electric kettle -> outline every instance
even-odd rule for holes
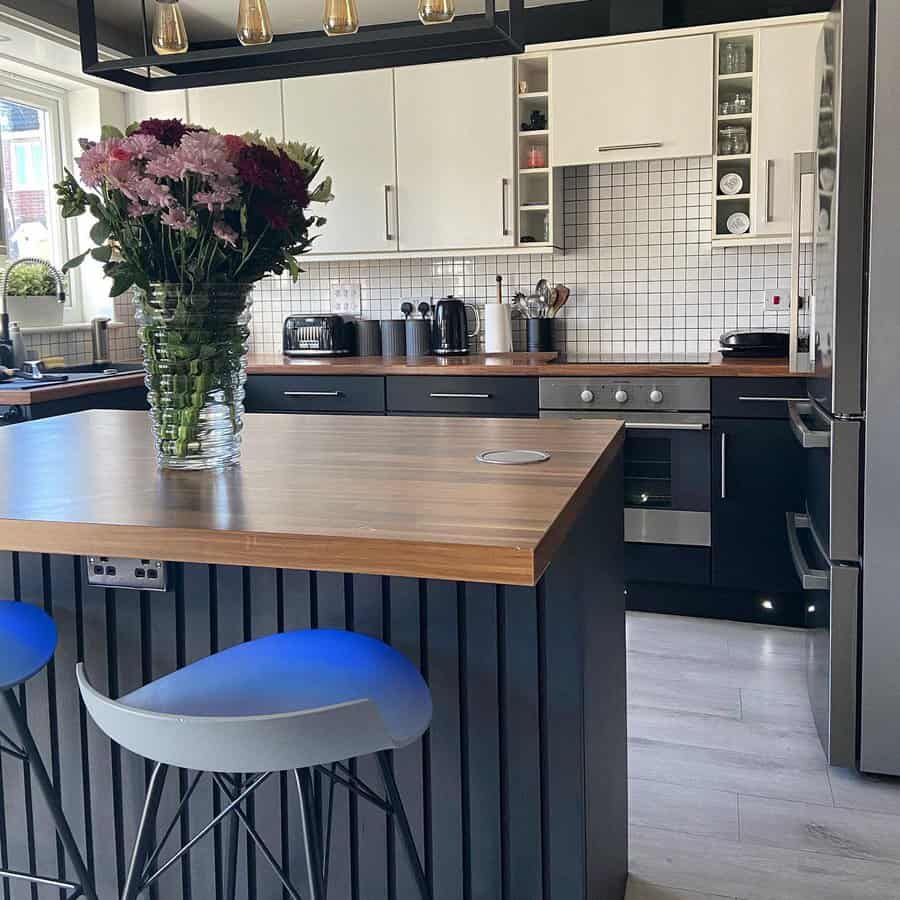
[[[469,353],[469,339],[475,337],[480,331],[480,316],[475,306],[453,297],[449,296],[436,302],[434,309],[432,326],[433,338],[433,352],[438,355],[462,355]],[[471,309],[475,322],[474,330],[469,331],[466,310]]]

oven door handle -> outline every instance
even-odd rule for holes
[[[626,421],[624,424],[627,430],[667,430],[690,431],[704,431],[709,429],[708,425],[704,423],[676,422],[630,422]]]
[[[808,564],[799,541],[798,532],[799,528],[811,529],[810,517],[804,513],[786,512],[787,533],[790,551],[796,572],[804,590],[809,591],[828,590],[830,586],[830,571],[823,569],[814,569]]]

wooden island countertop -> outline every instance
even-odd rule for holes
[[[158,471],[147,413],[94,410],[0,428],[0,465],[5,475],[0,491],[0,549],[62,554],[150,557],[168,560],[464,580],[531,586],[537,583],[624,440],[621,422],[606,421],[261,415],[246,415],[241,466],[220,472]],[[501,448],[531,448],[549,451],[551,460],[527,466],[499,466],[476,462],[479,451]]]

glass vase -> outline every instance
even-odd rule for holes
[[[150,412],[159,463],[161,468],[194,470],[222,468],[238,463],[240,455],[252,284],[196,285],[192,290],[178,284],[154,284],[149,293],[135,287],[134,294],[138,331],[144,358]]]

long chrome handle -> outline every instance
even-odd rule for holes
[[[328,397],[337,398],[343,396],[342,391],[286,391],[282,393],[286,397]]]
[[[801,446],[806,449],[829,448],[831,443],[831,436],[830,431],[819,431],[812,429],[804,422],[802,417],[804,413],[808,414],[812,412],[812,404],[808,401],[793,401],[788,401],[788,410],[790,427]]]
[[[385,237],[386,241],[391,241],[394,239],[390,229],[390,201],[391,185],[384,185],[384,201],[385,223]]]
[[[663,146],[663,142],[659,141],[650,141],[652,142],[633,143],[614,145],[602,145],[597,147],[597,152],[606,152],[622,150],[658,148]]]
[[[811,529],[811,523],[808,515],[799,513],[787,512],[786,517],[787,531],[789,546],[795,569],[803,589],[809,591],[828,590],[830,586],[830,571],[823,569],[813,569],[807,562],[799,542],[798,529],[802,528]]]
[[[777,397],[755,396],[739,396],[738,400],[742,402],[805,402],[809,399],[806,397]]]
[[[802,303],[800,292],[800,262],[802,215],[804,194],[802,189],[803,175],[817,174],[817,154],[813,152],[799,152],[794,154],[793,179],[793,202],[791,218],[791,287],[790,320],[789,366],[790,372],[808,371],[810,367],[810,357],[802,358],[799,347],[800,329],[800,320],[799,313]],[[817,191],[812,191],[813,198],[817,197]]]
[[[506,177],[501,178],[501,234],[504,236],[508,236],[509,230],[507,223],[508,219],[507,206],[507,197],[509,181]]]
[[[766,162],[766,177],[765,198],[766,222],[773,222],[773,215],[771,202],[772,200],[772,184],[774,168],[774,160],[768,159]]]
[[[720,499],[727,499],[727,476],[726,472],[727,458],[727,434],[723,431],[721,435],[720,452]]]
[[[484,393],[441,393],[433,392],[428,396],[435,399],[490,399],[492,394]]]
[[[631,422],[625,421],[625,429],[640,429],[696,431],[703,431],[709,427],[703,423],[652,422]]]

